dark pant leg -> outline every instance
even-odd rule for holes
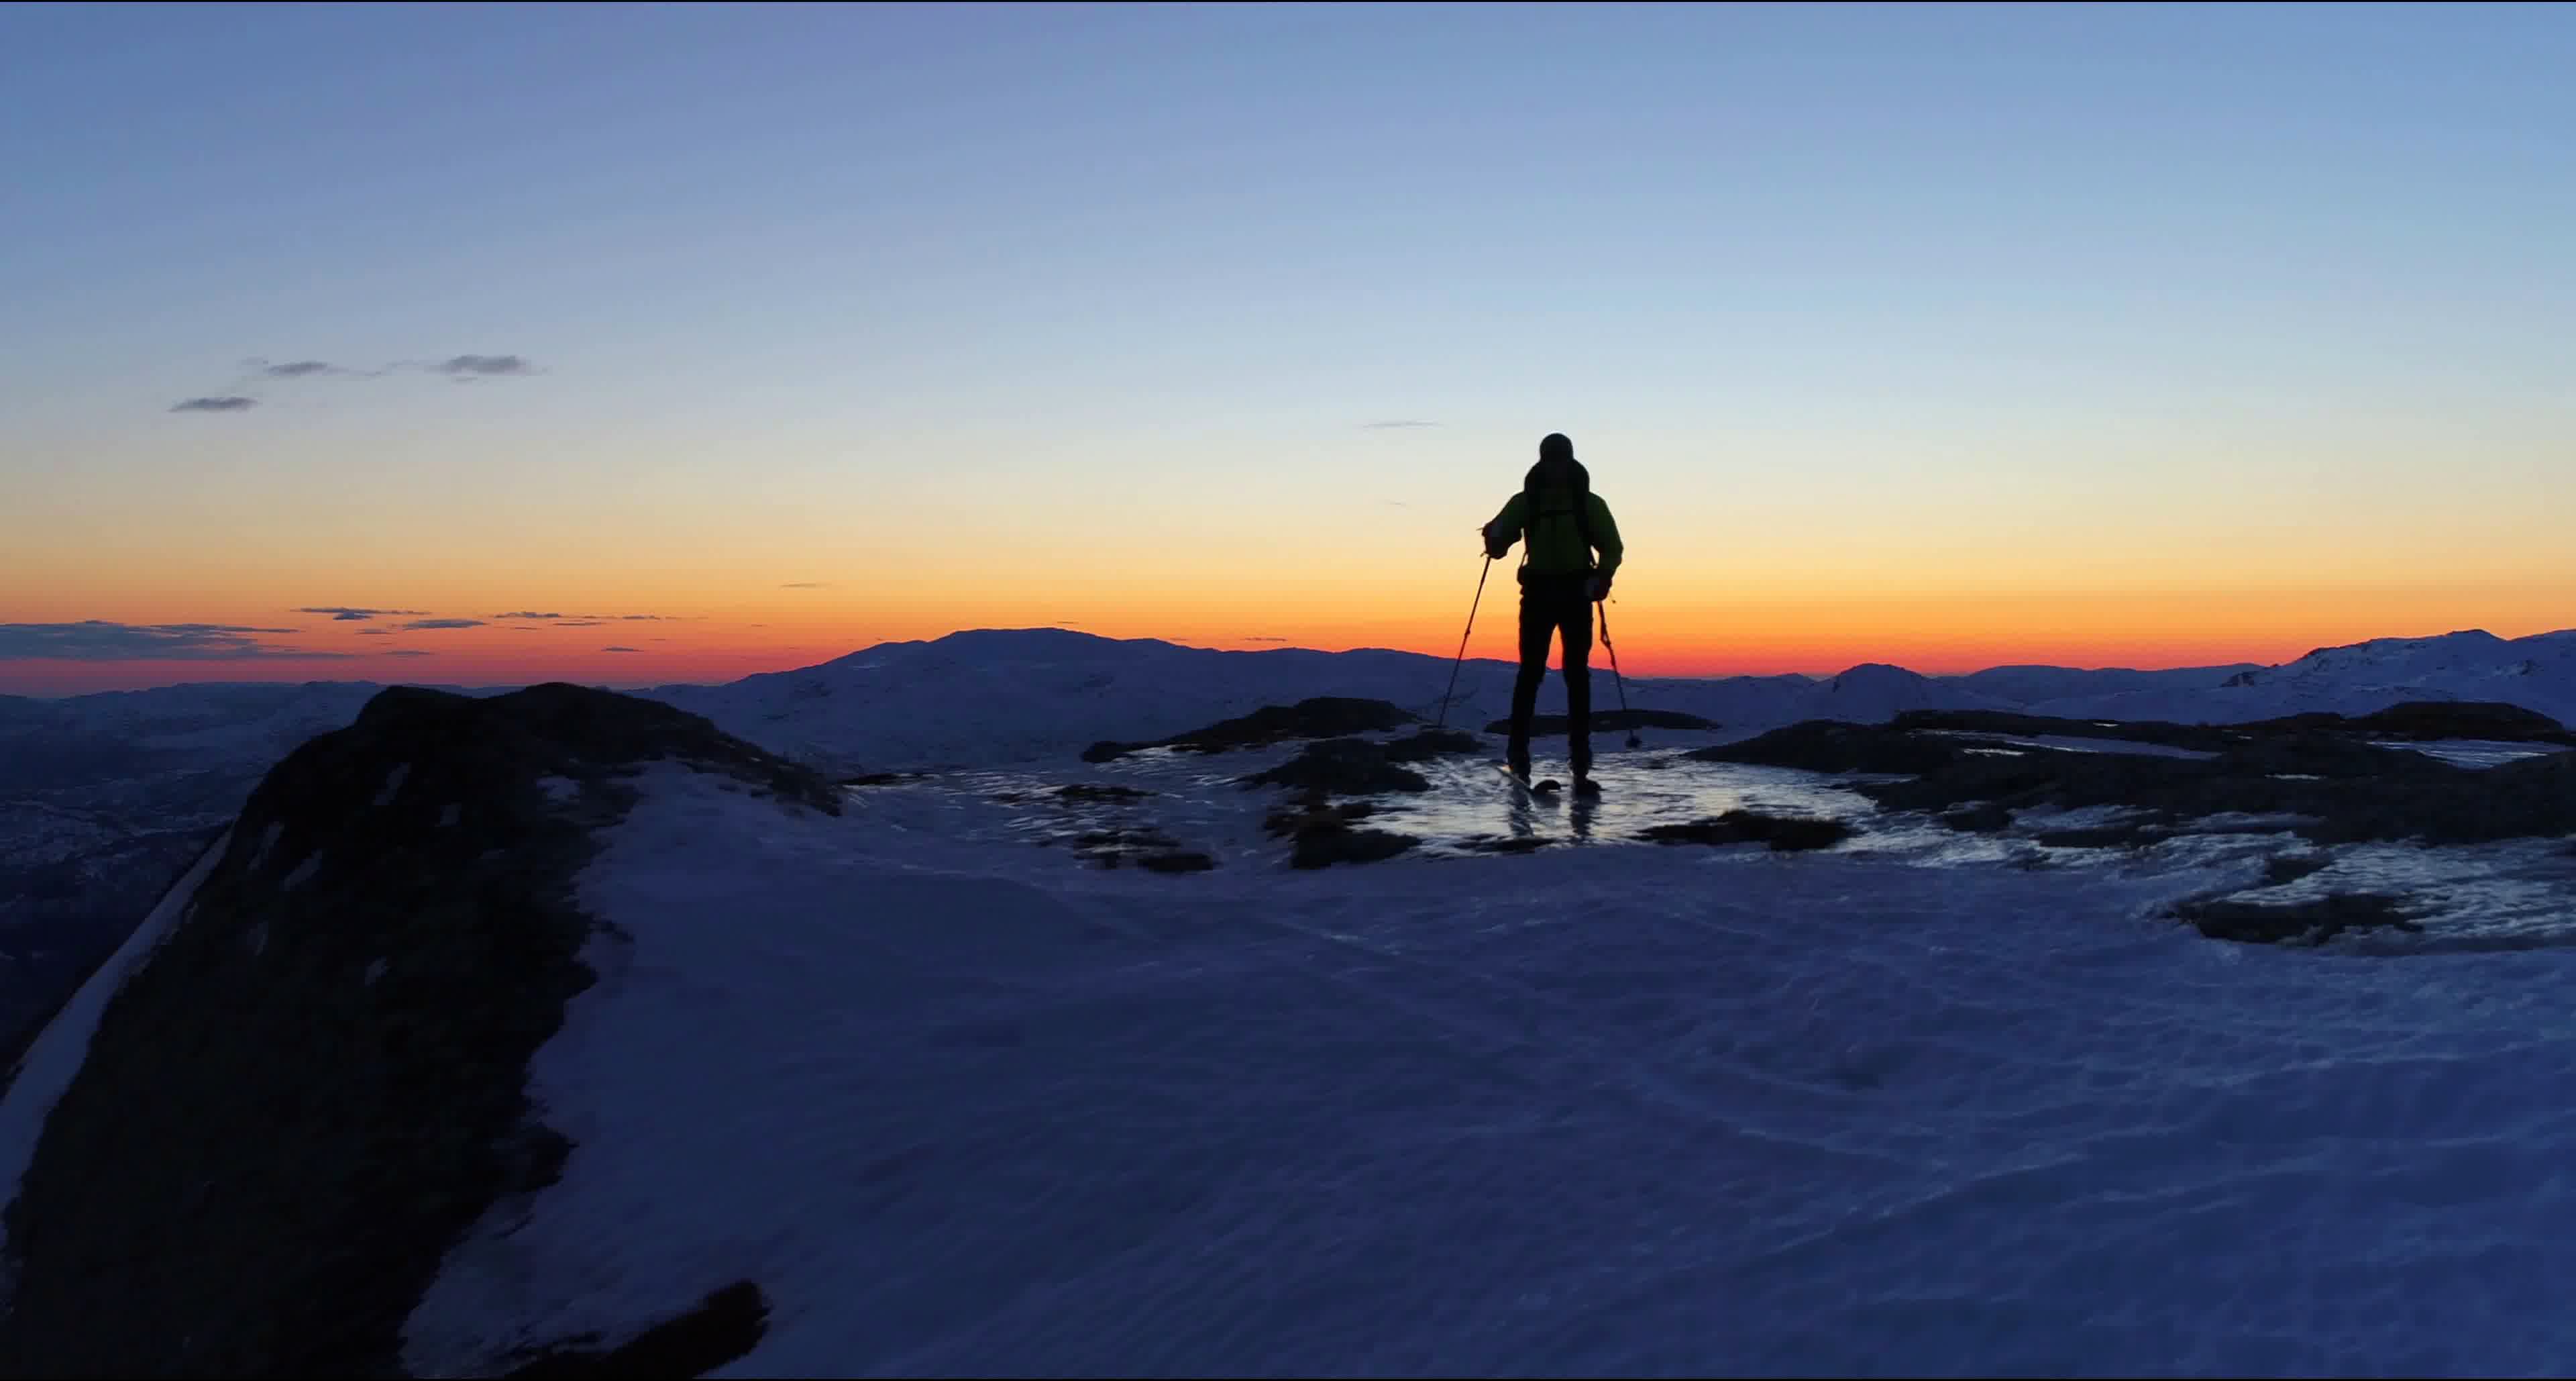
[[[1557,613],[1557,626],[1561,643],[1563,673],[1567,695],[1569,758],[1573,773],[1578,776],[1587,774],[1592,760],[1589,744],[1590,706],[1588,655],[1592,639],[1592,607],[1588,599],[1588,581],[1577,581],[1561,595]]]
[[[1523,584],[1520,603],[1519,632],[1520,661],[1513,692],[1507,760],[1515,770],[1527,771],[1530,759],[1529,738],[1536,697],[1545,673],[1550,641],[1558,626],[1557,612],[1541,582],[1530,579]]]

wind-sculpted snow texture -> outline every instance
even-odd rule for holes
[[[451,1370],[509,1336],[624,1331],[696,1297],[709,1276],[757,1280],[775,1304],[768,1337],[725,1374],[2445,1373],[2562,1371],[2576,1351],[2559,1284],[2576,1266],[2576,1194],[2557,1168],[2576,1145],[2576,1033],[2559,1017],[2572,973],[2566,951],[2376,964],[2208,942],[2165,916],[2184,897],[2257,879],[2252,853],[2148,870],[1937,869],[1859,858],[1642,848],[1170,878],[1077,869],[778,809],[668,768],[581,879],[583,903],[619,925],[590,958],[600,975],[535,1062],[532,1092],[576,1141],[561,1180],[460,1246],[409,1328],[415,1366]]]

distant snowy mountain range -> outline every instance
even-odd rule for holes
[[[1452,664],[1435,656],[1382,650],[1226,652],[1153,640],[1113,640],[1061,630],[978,630],[930,641],[882,644],[814,667],[747,678],[724,686],[664,686],[642,693],[699,714],[771,750],[836,766],[905,767],[1040,760],[1104,739],[1148,739],[1258,708],[1324,694],[1388,700],[1430,718],[1439,715]],[[2364,714],[2409,700],[2497,701],[2576,721],[2576,630],[2510,640],[2472,631],[2418,639],[2384,639],[2316,651],[2283,666],[2234,665],[2155,671],[2007,666],[1958,677],[1927,677],[1896,666],[1865,663],[1828,678],[1786,675],[1713,679],[1630,678],[1626,698],[1635,707],[1685,712],[1718,722],[1731,737],[1813,718],[1875,723],[1914,709],[1995,709],[2076,718],[2235,723],[2312,711]],[[1507,713],[1513,665],[1472,659],[1460,671],[1448,722],[1476,728]],[[1607,666],[1595,666],[1595,709],[1616,708],[1620,694]],[[1552,673],[1541,691],[1540,713],[1563,712],[1562,680]]]
[[[898,767],[1038,761],[1103,739],[1146,740],[1254,709],[1325,694],[1386,700],[1437,718],[1453,665],[1444,657],[1380,649],[1217,651],[1150,639],[1115,640],[1061,629],[982,630],[873,646],[821,664],[713,685],[665,685],[635,692],[708,717],[725,729],[775,751],[842,764]],[[1942,678],[1871,662],[1830,677],[1627,678],[1629,704],[1710,718],[1732,736],[1819,717],[1871,724],[1911,709],[1993,709],[2069,717],[2227,724],[2318,710],[2360,715],[2411,699],[2507,702],[2576,723],[2576,629],[2507,640],[2479,630],[2321,648],[2282,666],[2243,664],[2150,671],[2014,665]],[[0,800],[71,783],[225,764],[263,766],[313,734],[346,724],[381,685],[364,682],[198,684],[47,700],[0,696]],[[1506,715],[1514,666],[1476,658],[1459,668],[1447,722],[1473,728]],[[1594,666],[1595,709],[1617,708],[1620,692],[1607,665]],[[1562,682],[1552,671],[1540,694],[1540,713],[1563,713]]]

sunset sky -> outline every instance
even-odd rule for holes
[[[1657,674],[2267,661],[2362,637],[2576,627],[2576,7],[1873,7],[188,7],[0,8],[0,692],[46,694],[204,679],[715,681],[969,627],[1051,625],[1212,646],[1455,648],[1482,560],[1475,538],[1552,429],[1572,435],[1631,550],[1610,615],[1625,669]],[[1470,650],[1511,656],[1509,570],[1497,566]]]

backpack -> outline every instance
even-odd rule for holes
[[[1564,517],[1564,509],[1551,509],[1542,514],[1540,507],[1541,479],[1545,465],[1543,461],[1532,466],[1525,476],[1522,540],[1523,553],[1518,575],[1525,584],[1540,517]],[[1585,575],[1597,569],[1588,514],[1590,492],[1588,470],[1578,461],[1568,461],[1571,479],[1572,515],[1581,541]]]

